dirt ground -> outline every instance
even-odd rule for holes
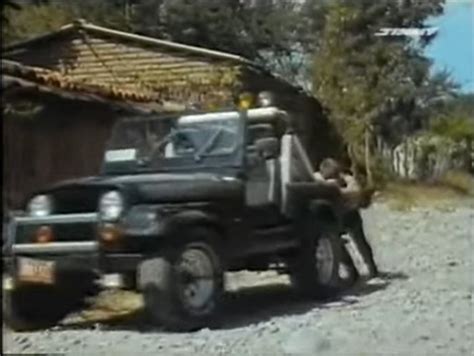
[[[137,294],[109,292],[102,295],[90,309],[72,314],[57,327],[40,332],[16,333],[4,329],[4,351],[11,353],[33,353],[40,352],[86,354],[102,354],[223,355],[361,355],[474,355],[474,315],[473,300],[474,278],[474,201],[450,201],[436,207],[421,207],[403,211],[394,210],[379,202],[364,212],[365,226],[382,273],[381,277],[366,283],[360,283],[337,299],[322,304],[297,298],[289,286],[287,277],[269,273],[240,272],[228,276],[225,308],[220,327],[189,333],[169,333],[147,324],[141,311],[141,298]]]

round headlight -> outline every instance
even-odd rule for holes
[[[121,215],[124,209],[124,201],[122,196],[119,192],[115,191],[109,191],[101,196],[99,203],[99,213],[102,220],[108,221],[117,220]]]
[[[50,197],[46,195],[38,195],[31,199],[28,204],[28,212],[30,216],[39,217],[47,216],[51,214],[52,210],[52,201]]]

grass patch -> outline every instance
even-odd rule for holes
[[[442,205],[448,201],[463,199],[474,199],[474,178],[468,174],[453,172],[448,174],[435,183],[392,182],[387,184],[380,193],[376,200],[385,202],[392,208],[399,210],[408,210],[413,207],[420,206],[427,206],[434,207]]]
[[[107,322],[110,323],[116,321],[132,319],[136,317],[136,313],[143,308],[143,301],[141,295],[130,291],[114,290],[107,290],[88,300],[92,304],[87,308],[76,313],[65,321],[65,325],[76,325]]]

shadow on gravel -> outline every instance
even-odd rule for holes
[[[379,277],[385,280],[405,280],[409,279],[409,276],[406,274],[402,272],[380,272],[379,275]]]
[[[362,280],[349,288],[336,298],[316,302],[311,300],[304,299],[297,295],[289,285],[281,284],[248,287],[235,292],[227,292],[224,297],[222,315],[212,329],[230,329],[248,326],[254,324],[268,321],[275,317],[301,315],[315,309],[326,309],[339,308],[358,303],[358,298],[387,288],[392,280],[409,278],[404,273],[381,273],[378,283],[372,284]],[[148,323],[142,309],[137,309],[129,313],[105,320],[90,322],[80,322],[63,326],[59,329],[96,329],[106,331],[121,330],[141,332],[163,332],[164,330]]]
[[[304,314],[314,309],[324,309],[339,308],[358,303],[358,298],[387,288],[393,280],[405,280],[409,278],[406,274],[399,272],[382,272],[375,283],[362,279],[354,285],[348,288],[338,296],[327,300],[317,302],[301,298],[300,296],[296,295],[292,288],[286,285],[274,285],[248,288],[235,292],[227,294],[224,314],[221,329],[229,329],[246,326],[257,323],[268,321],[274,317]]]
[[[224,302],[224,308],[220,322],[220,329],[230,329],[267,321],[273,317],[303,314],[316,307],[319,303],[305,300],[298,296],[291,287],[287,285],[276,284],[274,285],[256,286],[250,287],[226,294]]]
[[[402,272],[380,272],[377,278],[372,280],[367,281],[363,277],[357,282],[352,286],[342,293],[342,297],[347,296],[362,296],[367,295],[386,288],[390,285],[392,280],[405,280],[409,279],[409,276]]]

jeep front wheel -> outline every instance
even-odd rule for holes
[[[42,329],[54,326],[60,321],[82,301],[84,294],[80,292],[64,291],[57,287],[32,286],[19,286],[12,290],[3,290],[2,306],[5,324],[15,331],[28,331]]]
[[[184,331],[195,330],[209,325],[215,315],[220,302],[223,286],[223,275],[217,254],[211,244],[203,241],[196,240],[162,256],[149,259],[143,262],[139,269],[139,285],[144,297],[145,307],[154,322],[161,324],[171,330]]]

